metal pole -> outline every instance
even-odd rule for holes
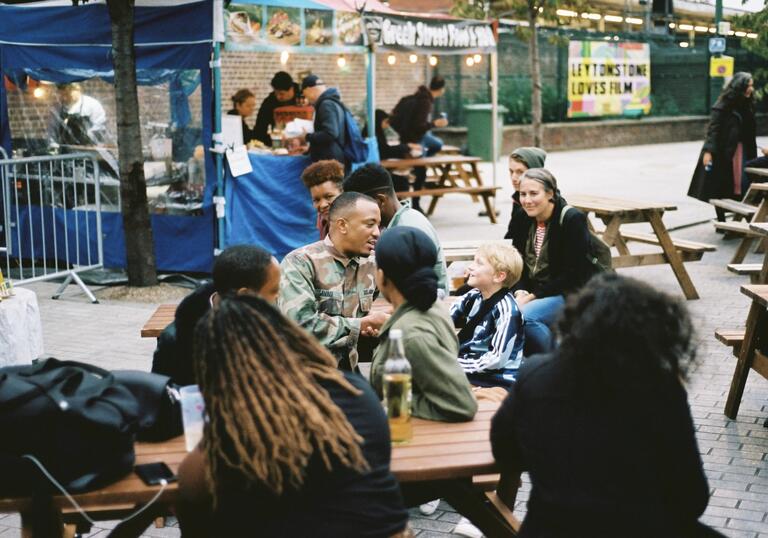
[[[216,204],[216,212],[218,235],[218,240],[215,248],[215,252],[225,247],[226,236],[225,231],[226,222],[223,204],[224,192],[223,149],[221,127],[222,122],[221,117],[221,91],[220,44],[217,40],[214,44],[212,70],[214,82],[214,101],[213,105],[214,111],[214,128],[213,139],[215,162],[217,186],[216,193],[218,200]]]
[[[498,125],[498,53],[496,49],[490,54],[491,82],[492,126],[492,169],[493,187],[497,187],[497,162],[499,158],[499,149],[500,143]],[[492,203],[493,210],[495,211],[495,196]]]
[[[368,128],[367,132],[369,141],[374,145],[376,140],[375,109],[376,109],[375,88],[375,84],[376,76],[375,72],[376,68],[376,54],[369,45],[366,55],[367,99],[367,122]]]

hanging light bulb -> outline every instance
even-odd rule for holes
[[[410,54],[409,57],[409,62],[413,64],[418,62],[418,56],[415,54]]]
[[[344,56],[345,55],[339,55],[338,59],[337,60],[337,64],[339,68],[344,68],[346,65],[346,60]]]
[[[33,97],[39,99],[43,98],[46,94],[45,90],[41,87],[36,87],[33,91]]]
[[[466,58],[466,64],[469,68],[470,67],[474,66],[475,62],[474,58],[471,56],[470,56]]]
[[[390,53],[387,57],[387,63],[390,65],[395,65],[397,60],[395,54]]]
[[[285,50],[281,52],[280,57],[280,63],[285,66],[288,62],[290,57],[290,53],[286,50]]]
[[[475,53],[473,57],[474,63],[477,64],[481,63],[482,59],[482,55],[478,53]]]
[[[438,62],[438,60],[437,56],[433,56],[435,55],[429,57],[429,62],[430,66],[434,67],[437,66]]]

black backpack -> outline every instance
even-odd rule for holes
[[[134,394],[108,371],[84,363],[61,361],[51,358],[28,365],[0,368],[0,431],[4,431],[0,451],[0,496],[17,496],[56,490],[30,459],[21,457],[28,454],[34,456],[67,491],[77,493],[101,487],[117,480],[131,471],[135,460],[134,441],[142,413],[139,401]]]

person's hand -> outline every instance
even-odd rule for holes
[[[413,157],[419,157],[424,154],[423,153],[423,148],[420,144],[414,143],[409,143],[407,144],[410,149],[410,155]]]
[[[764,156],[768,156],[768,146],[761,148],[761,150]]]
[[[472,391],[477,400],[484,400],[501,403],[507,397],[508,391],[501,387],[473,387]]]
[[[376,337],[379,333],[379,331],[384,323],[389,319],[390,315],[383,312],[372,312],[361,319],[361,325],[360,334],[364,336]]]
[[[515,294],[515,299],[519,307],[520,306],[524,305],[535,299],[535,295],[526,292],[526,293]]]
[[[704,152],[702,156],[702,165],[706,167],[707,166],[711,164],[712,160],[712,154],[709,152]]]
[[[448,124],[448,120],[445,118],[440,118],[434,119],[433,124],[434,126],[440,128],[446,127]]]

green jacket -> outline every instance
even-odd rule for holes
[[[406,302],[399,307],[382,327],[379,345],[374,353],[370,376],[371,383],[378,395],[382,396],[384,364],[390,352],[389,330],[394,328],[403,330],[405,354],[412,367],[412,415],[420,418],[448,422],[472,421],[477,409],[477,403],[467,379],[458,362],[458,344],[453,325],[445,307],[441,301],[437,301],[426,313]]]

